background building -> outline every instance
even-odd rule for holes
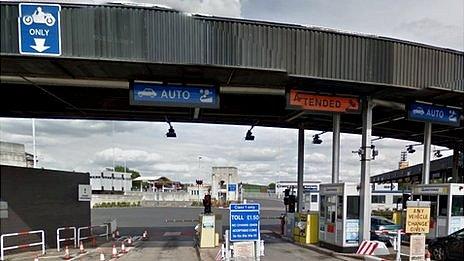
[[[203,184],[204,185],[191,184],[187,184],[187,191],[190,196],[190,200],[193,201],[198,201],[202,202],[202,201],[204,197],[208,192],[211,188],[211,186]]]
[[[0,141],[0,164],[5,165],[21,167],[33,167],[34,159],[33,154],[27,153],[25,152],[25,148],[24,144],[15,143],[7,142]]]
[[[212,167],[212,174],[211,193],[211,197],[214,199],[223,201],[230,200],[237,200],[238,193],[236,191],[233,198],[228,196],[227,187],[228,189],[228,184],[237,184],[236,188],[238,191],[238,183],[241,182],[238,175],[238,171],[236,167]]]
[[[132,191],[132,184],[131,173],[113,171],[112,169],[106,169],[95,176],[93,173],[90,177],[90,182],[92,189],[92,193],[98,194],[99,193],[123,193],[127,191]]]

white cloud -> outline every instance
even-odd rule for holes
[[[160,160],[161,156],[157,153],[150,153],[146,151],[138,150],[124,150],[117,147],[113,149],[112,148],[106,149],[97,153],[96,154],[96,161],[102,160],[105,161],[113,160],[118,161],[124,161],[135,162],[133,161],[142,162],[155,162]]]

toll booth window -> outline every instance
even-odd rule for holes
[[[320,215],[321,217],[325,217],[325,211],[326,213],[325,204],[325,196],[321,196],[320,207]]]
[[[348,196],[347,199],[347,219],[359,219],[359,214],[360,200],[359,196]]]
[[[438,215],[441,216],[447,216],[448,202],[448,196],[446,195],[440,195],[439,198],[439,211]]]
[[[311,202],[313,203],[317,203],[318,202],[318,198],[317,195],[311,195]]]
[[[337,211],[337,219],[343,219],[343,196],[338,196]]]
[[[464,216],[464,195],[454,195],[456,196],[452,196],[452,203],[451,216]]]
[[[385,204],[386,196],[382,195],[373,195],[371,199],[371,202],[374,203],[381,204]]]

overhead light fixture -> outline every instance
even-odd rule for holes
[[[316,134],[313,136],[313,140],[312,143],[315,144],[320,144],[324,141],[321,140],[319,135],[321,134]]]
[[[177,136],[175,131],[171,124],[171,123],[167,118],[166,116],[166,121],[169,125],[169,128],[167,134],[166,132],[166,137],[169,138],[176,138]]]
[[[252,130],[254,126],[252,126],[247,132],[245,138],[246,141],[254,141],[255,137],[252,133],[251,130]]]

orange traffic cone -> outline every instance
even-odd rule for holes
[[[112,258],[116,258],[118,255],[118,254],[115,244],[113,244],[112,251]]]
[[[146,229],[143,233],[142,238],[143,242],[144,241],[148,240],[148,233]]]
[[[103,252],[101,252],[100,255],[100,261],[105,261],[105,257]]]
[[[83,242],[81,240],[79,248],[79,252],[82,254],[86,252],[84,248]]]
[[[65,256],[64,254],[63,259],[65,259],[66,260],[71,258],[69,251],[68,246],[65,246]]]
[[[133,245],[132,244],[132,239],[130,235],[127,240],[128,247],[129,246]]]
[[[123,241],[121,245],[121,249],[120,253],[126,253],[129,251],[126,250],[124,242]]]

